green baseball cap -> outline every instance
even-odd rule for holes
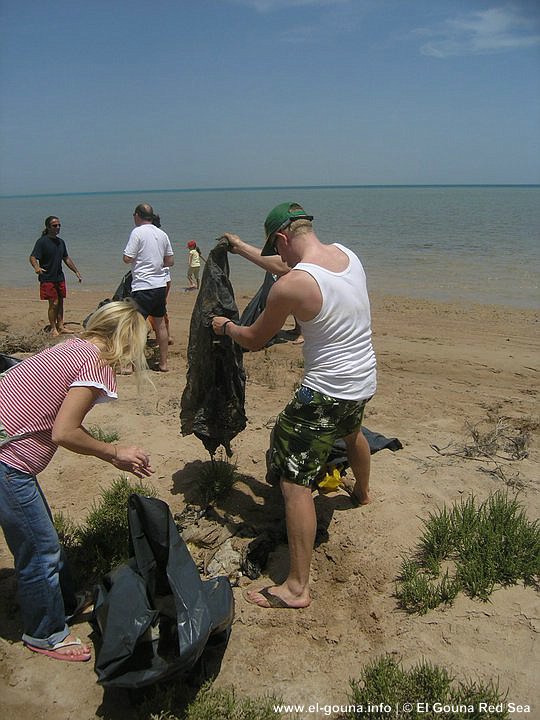
[[[294,221],[304,219],[309,221],[313,220],[313,216],[307,214],[300,204],[293,202],[286,202],[278,205],[271,210],[266,219],[264,224],[266,241],[261,254],[263,256],[269,256],[278,254],[274,246],[274,242],[273,235],[280,230],[284,229]]]

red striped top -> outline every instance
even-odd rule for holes
[[[56,416],[70,388],[78,386],[90,386],[100,389],[99,403],[117,398],[117,388],[115,374],[111,367],[101,362],[98,348],[88,341],[78,338],[73,338],[44,350],[10,369],[0,381],[0,419],[9,435],[33,432],[30,437],[14,441],[0,449],[0,460],[8,465],[27,473],[36,474],[43,470],[51,460],[58,447],[52,440],[52,430]]]

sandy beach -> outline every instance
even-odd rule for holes
[[[488,604],[460,595],[451,607],[432,610],[423,616],[406,614],[394,596],[402,555],[414,549],[429,513],[473,494],[480,502],[499,489],[518,496],[531,520],[539,517],[538,359],[540,346],[537,312],[495,306],[447,304],[372,294],[373,336],[378,359],[379,387],[367,410],[364,424],[370,429],[400,440],[404,448],[394,453],[385,450],[372,457],[371,504],[354,509],[345,494],[315,498],[321,534],[312,559],[312,606],[300,611],[271,611],[249,605],[241,595],[245,586],[259,587],[281,581],[287,570],[287,547],[283,543],[271,555],[263,576],[252,583],[244,577],[234,589],[236,613],[231,636],[216,685],[234,685],[240,697],[276,693],[289,703],[345,704],[350,681],[366,662],[388,653],[409,667],[424,659],[445,666],[455,678],[497,682],[511,702],[531,705],[531,713],[512,717],[539,717],[540,709],[538,635],[540,631],[538,591],[521,585],[494,591]],[[133,376],[118,376],[119,401],[94,408],[86,423],[117,431],[121,441],[135,441],[149,451],[156,471],[150,482],[175,514],[194,499],[191,477],[208,456],[199,439],[180,435],[179,404],[185,381],[188,327],[196,295],[173,288],[168,302],[173,337],[168,374],[152,373],[154,388],[139,396]],[[61,663],[31,654],[21,643],[12,558],[0,534],[0,707],[3,716],[31,720],[47,717],[82,720],[130,717],[121,693],[105,693],[97,683],[92,664]],[[273,419],[285,404],[301,374],[301,346],[283,342],[258,353],[245,353],[247,429],[233,441],[234,461],[243,479],[218,507],[239,522],[262,527],[281,518],[281,498],[265,481],[264,456]],[[61,448],[40,479],[51,507],[78,521],[85,517],[95,498],[118,477],[117,469],[94,458],[77,456]],[[439,453],[432,448],[456,447],[469,440],[471,427],[492,417],[504,418],[513,429],[528,423],[532,428],[527,458],[502,463],[511,485],[487,471],[490,463]],[[46,308],[35,289],[2,289],[0,347],[6,335],[37,333],[46,324]],[[82,321],[110,291],[71,286],[66,303],[66,327],[76,333]],[[89,623],[77,624],[76,633],[86,641],[92,631]],[[236,299],[241,310],[251,297],[244,293]]]

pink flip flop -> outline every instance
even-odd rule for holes
[[[54,659],[71,662],[85,662],[91,659],[91,652],[86,652],[79,654],[71,654],[59,652],[61,649],[75,646],[80,647],[82,646],[82,642],[78,637],[74,640],[70,641],[63,641],[55,644],[52,648],[48,649],[35,646],[25,643],[26,647],[33,652],[45,655]]]

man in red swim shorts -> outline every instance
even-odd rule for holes
[[[45,226],[41,236],[37,241],[29,258],[31,264],[38,277],[40,285],[40,300],[48,300],[48,316],[51,335],[57,336],[64,332],[64,299],[66,295],[66,288],[65,279],[62,267],[62,261],[76,274],[78,281],[82,282],[82,277],[73,261],[68,255],[65,243],[59,236],[61,224],[59,219],[55,216],[50,216],[45,219]]]

